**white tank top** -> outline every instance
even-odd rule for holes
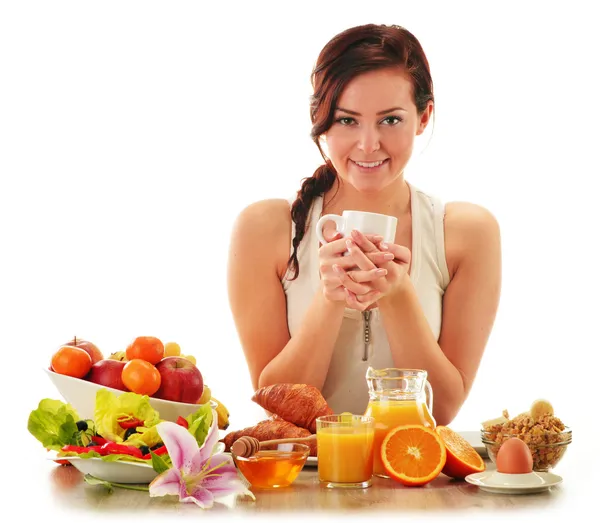
[[[369,400],[366,376],[367,369],[371,367],[378,369],[395,367],[378,308],[363,312],[346,308],[322,392],[323,396],[335,413],[350,412],[361,415],[366,409]],[[428,195],[409,184],[412,222],[412,262],[410,277],[435,338],[439,339],[442,317],[442,298],[450,279],[446,261],[444,245],[444,206],[438,199]],[[290,281],[291,270],[287,271],[282,280],[287,302],[287,318],[289,331],[291,338],[297,333],[315,294],[319,291],[320,279],[318,257],[319,242],[314,228],[322,212],[323,196],[314,199],[307,222],[307,230],[298,249],[299,275],[296,280]],[[369,342],[365,343],[365,333],[367,325],[369,329]],[[295,225],[292,221],[292,239],[295,234]],[[289,200],[293,203],[295,197]]]

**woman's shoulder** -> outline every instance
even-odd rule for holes
[[[445,217],[446,229],[451,229],[452,232],[465,233],[487,233],[499,228],[497,219],[492,212],[483,206],[474,203],[461,201],[455,201],[445,203]]]
[[[281,199],[265,199],[250,204],[241,211],[236,220],[235,227],[240,228],[246,233],[261,235],[266,233],[273,234],[280,233],[289,229],[291,225],[291,217],[289,200]]]
[[[262,256],[273,256],[279,273],[285,266],[289,256],[289,247],[291,240],[291,224],[290,201],[283,199],[266,199],[252,203],[246,207],[238,214],[233,227],[232,242],[238,245],[242,252],[251,253]]]
[[[482,205],[463,201],[454,201],[445,203],[444,233],[445,233],[446,252],[450,273],[454,273],[458,265],[465,257],[476,256],[481,249],[489,249],[500,242],[500,230],[498,221],[493,213]]]

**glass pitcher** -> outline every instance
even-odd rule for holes
[[[379,370],[369,367],[366,376],[370,397],[365,416],[371,416],[375,418],[375,432],[374,443],[375,447],[374,474],[385,478],[389,477],[386,473],[379,454],[382,442],[385,436],[391,429],[401,425],[418,424],[431,428],[435,428],[436,424],[432,414],[433,392],[425,370],[388,368]]]

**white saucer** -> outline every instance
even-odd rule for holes
[[[533,472],[526,474],[510,474],[500,473],[494,470],[469,475],[464,479],[469,483],[475,485],[485,491],[504,494],[526,494],[542,492],[562,482],[562,477],[551,473],[537,472]]]

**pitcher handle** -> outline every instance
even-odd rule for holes
[[[428,380],[425,381],[426,394],[428,397],[427,407],[429,411],[429,412],[433,417],[433,392],[432,387]]]

